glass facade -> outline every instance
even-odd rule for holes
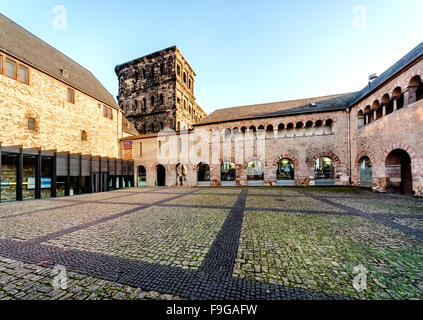
[[[17,200],[17,182],[18,154],[8,153],[3,152],[1,155],[1,202],[13,201]]]
[[[221,181],[225,181],[226,182],[231,181],[235,181],[236,179],[236,167],[234,163],[232,162],[224,162],[221,166]]]
[[[332,159],[328,157],[322,157],[318,159],[317,158],[315,165],[315,179],[318,180],[333,180],[334,178],[334,165]]]
[[[102,158],[92,158],[88,156],[74,155],[63,153],[45,152],[34,149],[19,149],[19,147],[4,147],[0,146],[1,166],[0,202],[16,201],[57,197],[71,196],[80,194],[106,191],[134,186],[134,162],[130,161]],[[97,163],[97,172],[93,172],[91,163]],[[94,187],[94,182],[98,183],[98,188]]]
[[[278,162],[277,175],[277,179],[278,181],[287,180],[294,180],[295,175],[293,162],[289,159],[283,159]]]

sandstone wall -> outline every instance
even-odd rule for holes
[[[118,158],[120,151],[118,140],[122,137],[122,113],[113,108],[113,120],[103,117],[103,109],[98,100],[75,90],[75,104],[67,102],[67,86],[51,77],[37,70],[31,69],[29,86],[0,74],[0,142],[4,145],[22,145],[28,148],[40,147],[45,150],[69,151],[73,153],[91,154]],[[36,130],[28,130],[28,121],[30,117],[36,119]],[[81,140],[81,130],[87,131],[87,141]]]

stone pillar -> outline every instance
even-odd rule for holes
[[[377,112],[375,109],[373,112],[373,120],[376,121],[377,117]]]
[[[382,106],[383,110],[383,112],[382,116],[384,117],[386,114],[386,104]]]
[[[400,97],[394,97],[393,100],[393,112],[397,111],[398,107],[398,98]]]

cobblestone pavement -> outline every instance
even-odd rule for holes
[[[382,195],[355,188],[230,188],[142,188],[64,198],[5,204],[0,204],[0,299],[213,299],[423,299],[423,200],[393,195]]]

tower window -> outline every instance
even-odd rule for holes
[[[187,81],[187,77],[185,71],[183,74],[183,81],[186,85]]]
[[[82,141],[86,141],[87,139],[87,132],[84,130],[82,130],[81,133],[81,139]]]
[[[28,118],[27,126],[28,130],[36,130],[36,120],[33,118]]]
[[[70,103],[74,104],[75,102],[75,91],[73,89],[69,88],[67,90],[67,101]]]
[[[163,94],[160,94],[160,104],[163,105],[164,103],[164,98]]]
[[[161,64],[160,67],[160,74],[163,75],[164,73],[164,64]]]
[[[151,98],[151,106],[154,106],[155,104],[155,99],[153,95]]]

